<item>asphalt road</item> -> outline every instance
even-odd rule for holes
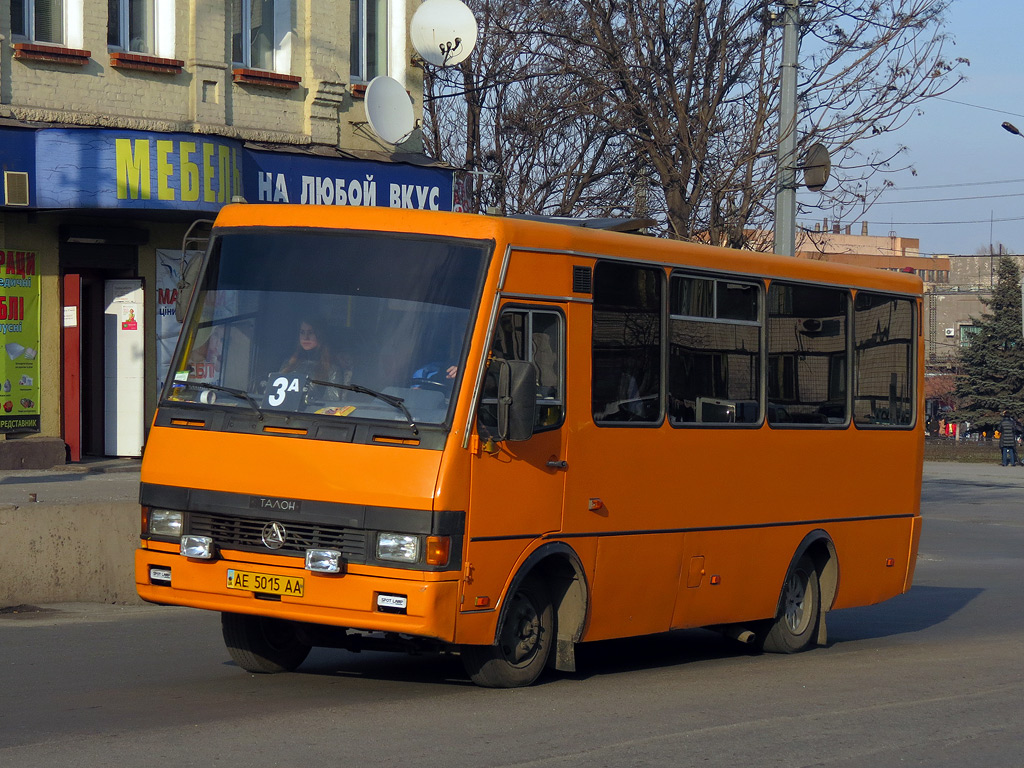
[[[831,613],[829,646],[794,656],[753,656],[711,632],[699,631],[582,646],[576,674],[549,676],[534,688],[506,691],[483,690],[470,685],[455,658],[317,650],[295,674],[252,677],[232,665],[222,644],[216,614],[178,608],[57,605],[39,613],[0,614],[0,766],[393,766],[788,766],[1013,766],[1024,765],[1024,615],[1021,598],[1024,563],[1024,468],[932,467],[927,470],[923,498],[926,519],[914,589],[882,605]]]

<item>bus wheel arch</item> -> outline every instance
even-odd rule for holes
[[[549,666],[559,671],[575,672],[575,645],[581,638],[585,627],[589,604],[589,592],[584,568],[577,553],[565,542],[549,542],[531,553],[517,574],[516,580],[534,574],[547,585],[555,615],[556,643],[549,661]]]
[[[825,645],[827,641],[826,614],[834,603],[839,583],[839,565],[834,543],[826,531],[819,529],[807,534],[797,547],[788,567],[776,607],[775,618],[763,623],[758,639],[762,649],[770,652],[789,653],[801,651],[813,645]]]
[[[575,671],[574,649],[583,632],[588,609],[588,593],[584,569],[578,556],[572,548],[563,542],[551,542],[543,545],[529,555],[515,574],[503,596],[493,643],[488,646],[463,646],[461,653],[466,670],[477,684],[487,687],[515,687],[532,683],[540,673],[542,664],[563,671]],[[544,658],[535,665],[529,656],[534,653],[532,633],[539,630],[541,635],[535,642]]]

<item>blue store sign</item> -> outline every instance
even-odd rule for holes
[[[237,140],[209,136],[100,129],[72,129],[51,128],[34,131],[2,130],[5,146],[9,135],[31,137],[29,145],[15,155],[20,158],[35,157],[34,169],[29,168],[34,193],[31,206],[43,208],[110,208],[150,210],[184,210],[214,212],[240,194],[251,202],[356,205],[443,210],[452,210],[453,171],[443,169],[250,149]]]
[[[283,153],[247,151],[244,178],[245,198],[251,202],[263,202],[335,205],[360,205],[452,211],[453,171],[413,166],[399,163],[379,163],[366,161],[333,159]]]

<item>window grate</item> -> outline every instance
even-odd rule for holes
[[[575,265],[573,267],[572,291],[575,293],[592,294],[592,272],[591,267]]]
[[[210,536],[219,547],[249,551],[272,552],[280,555],[304,557],[306,550],[312,548],[338,549],[348,562],[366,563],[366,532],[342,526],[311,522],[288,521],[282,522],[287,532],[284,544],[280,549],[270,550],[263,542],[263,531],[269,520],[239,517],[210,513],[191,513],[189,517],[189,533],[195,535]]]

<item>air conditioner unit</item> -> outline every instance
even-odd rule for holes
[[[945,336],[947,337],[951,337],[955,336],[955,329],[953,328],[946,328],[945,331]]]
[[[4,195],[5,205],[12,206],[28,206],[30,202],[29,193],[29,176],[27,172],[4,171]]]

